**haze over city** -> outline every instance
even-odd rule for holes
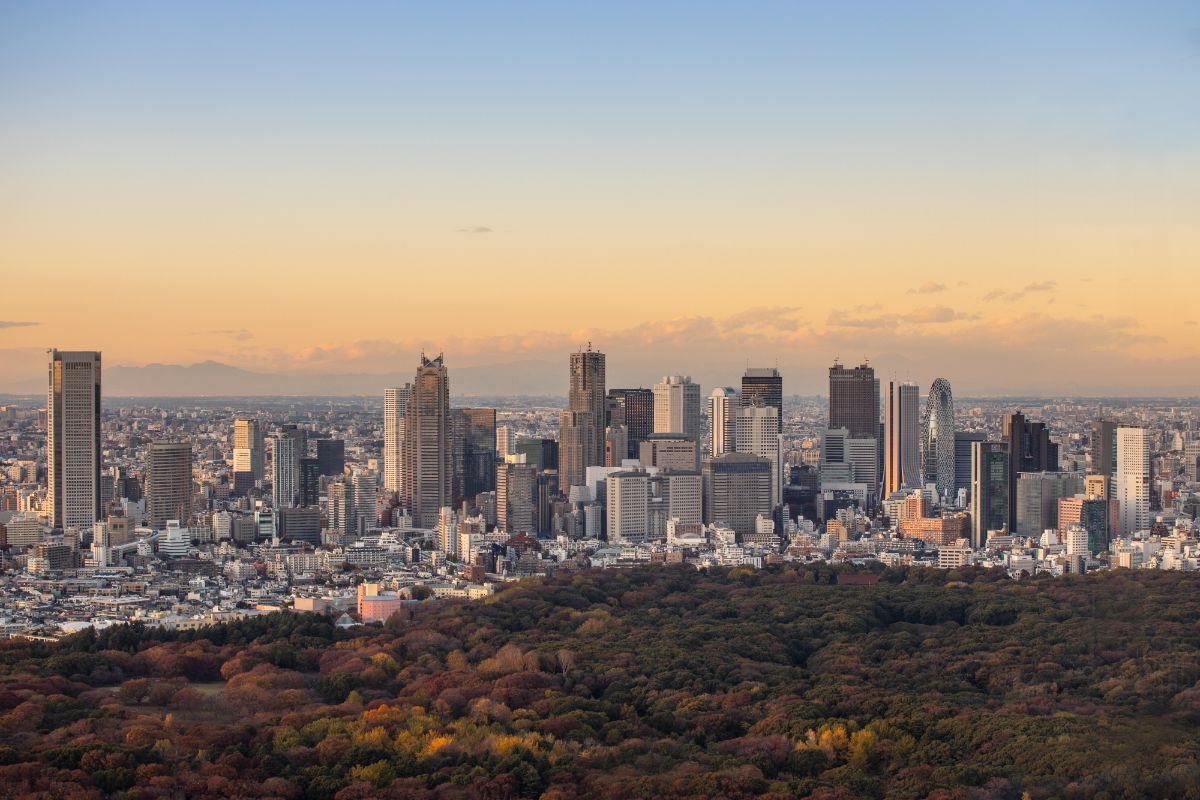
[[[6,4],[0,11],[0,98],[8,122],[0,132],[0,265],[6,288],[0,324],[0,391],[26,391],[41,378],[47,346],[105,350],[109,367],[212,362],[285,378],[303,394],[378,393],[425,351],[444,352],[454,367],[480,369],[477,393],[517,393],[506,367],[521,363],[528,392],[560,391],[560,353],[593,340],[610,354],[614,379],[647,386],[670,368],[712,386],[749,363],[778,364],[796,393],[819,393],[825,364],[869,357],[884,374],[924,382],[950,372],[961,393],[1194,394],[1200,354],[1192,274],[1200,258],[1200,37],[1193,3],[857,4],[512,4],[471,6],[357,4],[351,11],[321,4]],[[159,373],[160,394],[189,394],[195,380]],[[45,291],[47,276],[71,291]],[[380,378],[329,380],[345,372]]]

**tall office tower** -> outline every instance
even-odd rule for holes
[[[1060,500],[1065,497],[1071,497],[1082,492],[1084,487],[1083,474],[1074,472],[1039,472],[1035,473],[1020,473],[1018,477],[1017,503],[1018,507],[1016,533],[1022,536],[1039,537],[1045,529],[1059,529],[1058,510]]]
[[[353,473],[349,482],[349,494],[346,505],[347,530],[351,533],[364,533],[376,524],[378,513],[377,503],[378,495],[377,490],[378,482],[376,473],[365,470]],[[430,528],[436,527],[439,509],[433,513],[432,524],[418,526]]]
[[[101,353],[92,351],[65,351],[51,350],[49,354],[47,408],[47,503],[52,512],[52,525],[57,528],[73,527],[83,532],[101,519],[101,492],[100,488],[101,454],[100,444],[101,436],[100,410],[101,404]]]
[[[652,389],[636,388],[638,389],[613,389],[608,392],[607,401],[607,425],[621,424],[626,426],[629,446],[627,458],[638,458],[641,442],[654,431],[654,394]]]
[[[1019,472],[1059,471],[1058,445],[1050,441],[1049,431],[1044,423],[1028,421],[1021,413],[1005,414],[1002,421],[1002,438],[1009,446],[1009,531],[1016,530],[1016,492]]]
[[[939,496],[944,499],[953,497],[955,490],[955,440],[953,399],[949,381],[938,377],[931,386],[927,399],[922,440],[924,473],[923,484],[934,483]]]
[[[776,368],[747,368],[741,380],[741,405],[746,406],[762,405],[776,408],[782,432],[783,412],[783,384],[781,375]]]
[[[604,353],[592,351],[589,343],[588,350],[570,354],[570,376],[568,400],[568,410],[587,412],[591,414],[592,427],[589,440],[585,450],[585,466],[598,466],[604,464],[604,435],[606,412],[606,361]]]
[[[1105,476],[1109,478],[1115,477],[1118,463],[1117,454],[1117,441],[1116,432],[1119,424],[1111,420],[1098,420],[1093,423],[1091,438],[1091,473]]]
[[[829,428],[846,428],[851,438],[878,438],[880,410],[879,385],[875,378],[873,367],[864,364],[849,370],[836,362],[829,370]]]
[[[1116,429],[1117,452],[1116,457],[1115,495],[1119,504],[1120,536],[1127,536],[1150,527],[1151,456],[1148,434],[1145,428],[1121,426]]]
[[[437,532],[438,530],[438,548],[449,556],[458,557],[457,516],[453,509],[447,506],[439,510]]]
[[[145,489],[146,503],[146,524],[157,530],[165,530],[167,520],[178,520],[186,527],[191,515],[192,471],[191,444],[187,442],[152,442],[148,451]]]
[[[288,508],[296,506],[299,498],[300,459],[306,456],[307,446],[306,431],[293,424],[283,426],[275,437],[271,437],[273,447],[272,462],[272,500],[274,508]]]
[[[383,468],[384,488],[401,493],[404,483],[404,451],[406,436],[405,423],[411,387],[411,383],[404,386],[386,389],[384,396],[384,429]]]
[[[606,480],[607,539],[611,544],[638,544],[647,539],[649,515],[649,475],[643,471],[621,471],[610,474]]]
[[[584,485],[589,450],[594,424],[591,411],[580,411],[568,410],[560,413],[558,469],[560,485],[565,492],[571,487]]]
[[[430,528],[436,526],[440,509],[451,503],[451,442],[448,373],[442,355],[430,360],[423,355],[408,397],[405,431],[406,448],[408,455],[403,483],[407,490],[404,495],[417,527]]]
[[[551,533],[553,528],[554,514],[553,510],[555,498],[558,494],[558,473],[552,469],[540,472],[537,477],[535,525],[539,535]]]
[[[736,451],[737,412],[742,407],[742,397],[738,390],[731,387],[718,387],[711,392],[708,399],[708,411],[711,455],[715,456]]]
[[[343,439],[317,439],[316,444],[316,456],[318,460],[320,472],[322,476],[330,477],[342,475],[345,469],[345,443]]]
[[[315,508],[319,506],[320,488],[320,466],[319,459],[314,457],[302,457],[299,461],[298,506],[309,508]]]
[[[1008,443],[981,441],[972,443],[972,479],[970,509],[972,528],[972,546],[977,548],[985,545],[989,531],[1007,531],[1010,519],[1009,506],[1010,499],[1009,484],[1010,476]]]
[[[624,425],[618,424],[607,427],[605,435],[605,460],[604,465],[608,467],[619,467],[628,456],[628,433]]]
[[[703,479],[700,472],[691,470],[664,470],[657,476],[660,487],[660,495],[665,508],[665,519],[673,518],[684,524],[700,524],[703,520]]]
[[[492,408],[462,408],[452,409],[455,425],[455,474],[461,476],[457,500],[472,499],[479,493],[494,490],[496,486],[496,410]]]
[[[496,436],[495,445],[497,453],[497,459],[502,462],[506,460],[508,456],[516,451],[517,439],[516,431],[512,426],[506,425],[498,425],[496,429]]]
[[[249,473],[251,483],[262,480],[264,476],[264,437],[261,425],[257,419],[247,418],[235,419],[233,437],[233,469],[235,473]]]
[[[888,381],[885,411],[885,481],[883,496],[887,497],[906,488],[920,488],[921,481],[919,389],[917,384]]]
[[[768,517],[772,515],[771,466],[768,460],[752,454],[735,452],[711,458],[705,462],[703,470],[704,502],[704,522],[728,525],[741,537],[752,534],[756,531],[755,521],[760,514]]]
[[[1111,492],[1110,487],[1111,482],[1105,475],[1086,475],[1084,482],[1084,493],[1088,496],[1106,500],[1110,499]]]
[[[351,499],[346,480],[343,478],[329,483],[327,487],[327,501],[326,516],[329,529],[341,533],[349,533],[351,528],[349,519]]]
[[[768,460],[771,466],[771,499],[772,509],[780,503],[782,487],[782,443],[778,410],[775,406],[753,405],[739,408],[736,419],[736,452],[753,454]]]
[[[954,437],[955,469],[955,479],[954,490],[956,494],[960,489],[965,490],[969,496],[971,487],[972,443],[985,441],[985,434],[977,432],[955,432]]]
[[[535,518],[537,487],[537,469],[527,464],[504,463],[496,467],[496,498],[497,526],[504,531],[512,533],[525,532],[536,536]]]
[[[693,382],[690,376],[671,375],[663,377],[661,381],[654,386],[654,433],[681,433],[699,444],[701,440],[702,416],[699,385]]]
[[[639,460],[642,467],[656,467],[662,469],[695,470],[698,463],[699,447],[695,441],[683,434],[655,433],[650,435],[640,444]]]

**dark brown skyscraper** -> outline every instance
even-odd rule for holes
[[[641,442],[654,432],[654,397],[652,389],[644,388],[636,389],[613,389],[608,392],[607,401],[608,408],[607,425],[625,425],[628,444],[628,458],[638,458]]]
[[[408,398],[405,431],[407,468],[403,493],[418,527],[433,528],[437,526],[441,507],[451,505],[452,475],[448,373],[441,355],[432,360],[423,355]]]
[[[756,405],[777,408],[781,429],[783,420],[783,383],[782,378],[778,370],[774,368],[747,368],[741,380],[741,405],[747,407]]]
[[[591,350],[590,343],[587,350],[574,353],[570,355],[570,376],[568,411],[589,412],[592,427],[588,433],[583,456],[585,466],[604,465],[604,424],[606,413],[605,354]]]
[[[1049,431],[1044,423],[1028,421],[1021,413],[1005,414],[1002,423],[1002,440],[1008,445],[1009,461],[1009,531],[1015,530],[1017,509],[1016,494],[1019,473],[1026,472],[1059,471],[1059,452],[1058,445],[1050,441]]]
[[[873,368],[864,364],[849,370],[836,362],[829,370],[829,428],[846,428],[849,432],[849,438],[867,438],[878,439],[880,434],[879,425],[880,412],[879,391]]]

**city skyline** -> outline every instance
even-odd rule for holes
[[[936,363],[967,393],[1174,394],[1200,366],[1197,321],[1182,291],[1200,253],[1200,110],[1189,76],[1200,59],[1195,9],[1184,2],[1143,5],[1019,3],[995,8],[916,4],[766,5],[752,10],[701,2],[682,9],[614,5],[592,10],[537,4],[475,9],[467,26],[450,9],[364,6],[351,16],[308,3],[251,14],[228,3],[165,8],[143,3],[69,4],[69,14],[21,4],[0,9],[0,97],[13,123],[0,133],[6,179],[0,186],[0,263],[12,302],[0,318],[0,392],[39,372],[46,346],[98,348],[111,354],[106,368],[215,361],[262,372],[307,375],[378,371],[380,362],[411,363],[421,350],[454,352],[459,369],[524,362],[557,364],[557,354],[594,340],[611,355],[614,381],[648,384],[663,367],[717,386],[754,364],[806,376],[837,356],[854,364],[869,355],[884,377],[929,383],[920,365]],[[435,303],[408,303],[401,327],[387,314],[363,313],[362,288],[404,285],[406,296],[433,296],[449,284],[480,289],[458,293],[453,320]],[[584,304],[549,303],[533,288],[570,274],[593,275]],[[123,300],[91,331],[93,299],[114,290]],[[38,290],[47,273],[79,289],[63,295]],[[234,294],[271,296],[249,316]],[[789,382],[789,392],[817,393],[817,377]],[[711,280],[749,272],[755,280]]]

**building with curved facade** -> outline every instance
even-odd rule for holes
[[[924,475],[924,483],[936,485],[939,496],[945,498],[955,494],[955,453],[954,408],[950,382],[943,378],[938,378],[933,383],[928,393],[922,440]]]

